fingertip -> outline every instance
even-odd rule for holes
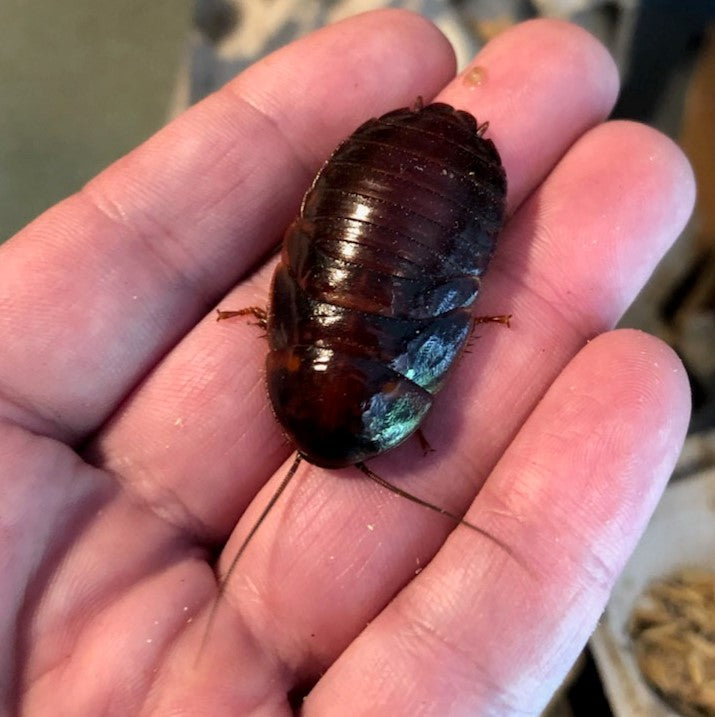
[[[658,130],[645,124],[630,120],[612,120],[601,125],[590,132],[584,139],[583,146],[593,148],[588,156],[595,162],[600,155],[601,161],[616,162],[621,166],[628,162],[628,167],[633,176],[628,189],[629,193],[638,196],[647,184],[658,189],[663,200],[670,199],[672,203],[666,204],[665,214],[672,219],[672,225],[682,229],[689,217],[694,205],[696,190],[695,177],[690,161],[676,142]],[[603,157],[605,145],[610,145],[609,157]],[[594,138],[602,145],[593,143]]]
[[[558,45],[566,55],[570,55],[585,74],[592,78],[591,91],[599,100],[599,105],[605,117],[612,109],[615,104],[620,86],[620,80],[618,68],[612,54],[600,40],[581,26],[563,20],[544,18],[537,18],[524,23],[519,27],[524,31],[531,31],[540,34],[544,43]]]
[[[412,106],[418,95],[431,99],[454,76],[456,63],[454,51],[444,34],[429,20],[411,11],[391,8],[372,11],[346,18],[322,28],[278,50],[249,68],[227,85],[228,92],[241,98],[270,118],[290,136],[306,135],[312,139],[302,149],[310,155],[314,145],[321,147],[320,161],[324,160],[325,148],[330,149],[349,132],[370,117],[379,115],[401,106]],[[306,65],[311,67],[310,77],[306,77]]]
[[[498,36],[482,49],[467,69],[440,94],[440,100],[468,110],[480,119],[490,121],[489,135],[499,149],[509,180],[509,204],[511,212],[539,184],[572,144],[585,132],[608,116],[616,100],[619,86],[617,70],[613,59],[603,45],[585,30],[566,22],[551,20],[533,20],[516,25]],[[468,79],[476,67],[485,80],[476,84]]]
[[[691,408],[691,392],[686,370],[678,354],[661,339],[638,329],[624,328],[608,332],[599,336],[590,343],[584,355],[585,360],[595,360],[591,353],[596,351],[595,361],[606,366],[606,370],[622,388],[618,410],[627,411],[634,406],[641,416],[648,415],[651,420],[644,423],[647,428],[655,427],[658,441],[670,446],[670,459],[674,464],[687,431]]]
[[[409,43],[408,47],[415,50],[416,54],[427,51],[437,53],[446,66],[450,67],[452,76],[456,69],[456,55],[454,49],[449,40],[439,27],[429,19],[414,11],[403,8],[381,8],[339,20],[338,23],[352,23],[356,21],[362,22],[380,32],[386,31],[394,35],[396,42],[404,42]]]
[[[573,514],[581,516],[581,522],[568,518],[569,527],[562,536],[563,544],[590,543],[594,552],[609,555],[609,581],[616,576],[655,507],[678,459],[688,427],[690,412],[690,392],[686,373],[677,353],[660,339],[636,329],[619,329],[604,333],[590,341],[565,368],[544,397],[524,429],[520,457],[543,454],[547,471],[536,471],[543,479],[549,499],[542,504],[544,519],[549,520],[549,504],[579,506]],[[560,510],[554,510],[550,519],[562,520]],[[549,471],[562,479],[548,480]],[[555,521],[553,531],[564,530]]]
[[[689,423],[690,393],[686,374],[678,355],[660,339],[635,329],[621,329],[604,333],[587,342],[555,380],[519,432],[475,502],[482,510],[492,500],[520,520],[504,526],[516,534],[547,535],[559,542],[560,550],[591,560],[594,554],[608,557],[599,567],[603,586],[611,584],[647,522],[677,461]],[[561,563],[552,564],[550,551],[532,540],[520,546],[549,579],[564,580]],[[468,516],[470,520],[479,523],[480,514]]]
[[[642,171],[647,172],[660,183],[666,195],[673,198],[672,204],[667,206],[667,217],[677,234],[682,230],[690,217],[694,206],[696,194],[696,183],[693,169],[687,156],[678,144],[672,139],[656,129],[645,124],[629,120],[614,120],[604,125],[604,130],[621,134],[621,145],[625,148],[631,147],[636,149],[644,159]]]
[[[575,89],[587,90],[589,109],[603,119],[609,114],[616,101],[620,84],[618,70],[614,60],[607,48],[592,34],[575,24],[560,20],[541,18],[519,23],[495,38],[477,56],[476,61],[507,72],[514,66],[521,67],[524,74],[537,73],[546,77],[558,77],[560,85],[565,92],[574,84]],[[514,99],[521,101],[530,97],[529,88],[525,87]],[[534,107],[523,102],[521,112],[532,112]],[[563,100],[571,101],[566,93]],[[538,82],[535,87],[538,91]]]
[[[536,18],[516,25],[511,31],[517,40],[522,33],[537,36],[544,47],[558,47],[564,58],[571,57],[577,68],[587,72],[589,76],[600,80],[599,84],[593,84],[589,90],[603,98],[603,109],[608,112],[615,103],[620,85],[619,72],[613,56],[603,43],[591,33],[579,25],[563,20],[548,18]]]
[[[687,158],[674,142],[658,131],[637,122],[619,120],[602,123],[588,131],[575,142],[504,232],[494,265],[502,268],[502,256],[509,259],[508,271],[524,276],[524,282],[557,309],[556,314],[564,312],[585,336],[614,326],[649,279],[656,266],[684,229],[693,209],[695,194],[694,175]]]

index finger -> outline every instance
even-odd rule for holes
[[[432,24],[411,13],[388,11],[361,16],[324,29],[266,58],[100,175],[77,194],[45,213],[0,249],[0,343],[5,349],[0,371],[0,414],[36,431],[75,442],[102,423],[134,385],[198,318],[275,243],[297,208],[301,194],[319,164],[340,138],[367,116],[410,102],[419,94],[431,97],[454,73],[454,57],[446,40]]]

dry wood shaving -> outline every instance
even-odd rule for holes
[[[715,717],[715,574],[696,569],[687,569],[650,585],[637,602],[630,619],[629,629],[638,666],[647,682],[670,707],[686,717]]]

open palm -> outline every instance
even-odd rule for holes
[[[455,59],[435,27],[408,12],[384,11],[358,17],[316,33],[263,60],[27,227],[0,249],[0,516],[2,708],[28,715],[269,715],[290,713],[298,703],[306,715],[500,715],[538,713],[592,631],[615,579],[653,509],[680,449],[690,408],[681,363],[663,343],[636,331],[609,332],[689,217],[694,192],[690,169],[678,149],[663,136],[636,123],[603,123],[618,92],[614,66],[601,45],[574,26],[544,21],[523,24],[494,40],[476,59],[486,81],[477,86],[453,76]],[[304,464],[242,558],[205,635],[217,589],[214,556],[222,573],[284,473],[291,449],[271,415],[261,376],[266,342],[248,320],[215,323],[212,309],[265,304],[273,259],[261,266],[296,211],[311,177],[334,146],[365,119],[414,102],[417,95],[449,102],[487,121],[507,170],[509,219],[478,303],[478,314],[514,314],[512,330],[487,325],[461,360],[424,426],[434,452],[424,459],[414,440],[369,465],[405,489],[467,517],[495,537],[493,541],[382,490],[353,469],[327,471]]]

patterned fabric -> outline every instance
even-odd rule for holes
[[[194,102],[219,87],[242,70],[270,52],[315,29],[359,13],[382,7],[402,7],[415,11],[432,20],[447,36],[455,49],[460,69],[464,67],[477,50],[491,37],[514,23],[538,14],[566,17],[601,3],[594,0],[541,0],[532,4],[523,0],[476,0],[460,2],[456,0],[410,0],[386,2],[382,0],[196,0],[195,23],[198,30],[192,44],[188,102]]]

